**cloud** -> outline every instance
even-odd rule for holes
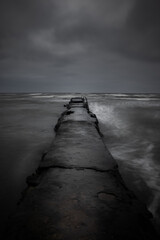
[[[2,56],[4,57],[6,50],[6,55],[14,49],[25,54],[25,49],[35,47],[35,55],[39,46],[39,52],[51,52],[62,56],[68,53],[70,58],[70,52],[77,54],[81,51],[93,49],[105,51],[111,50],[127,57],[145,60],[151,60],[160,61],[160,50],[159,46],[160,38],[160,32],[159,27],[160,17],[159,12],[160,8],[160,4],[158,0],[153,1],[149,0],[124,0],[120,1],[116,0],[109,1],[99,0],[100,1],[92,0],[81,1],[79,0],[63,0],[59,1],[49,0],[30,0],[26,1],[22,0],[8,1],[2,1],[1,17],[2,23],[1,31],[2,35],[1,42]]]
[[[157,70],[153,74],[153,64],[159,64],[160,56],[160,51],[159,44],[160,40],[159,27],[159,0],[140,0],[142,1],[134,0],[98,0],[44,0],[2,0],[0,12],[0,32],[1,36],[0,43],[0,74],[7,82],[7,76],[11,77],[14,72],[14,78],[30,78],[33,74],[32,80],[41,74],[47,82],[52,76],[56,85],[56,79],[61,79],[63,84],[63,79],[69,79],[70,84],[74,82],[75,77],[78,79],[85,78],[89,87],[91,80],[97,88],[96,78],[101,80],[103,85],[107,85],[107,78],[113,79],[114,83],[108,80],[112,88],[116,81],[124,82],[137,66],[137,80],[142,74],[142,86],[145,78],[149,81],[151,76],[159,77]],[[150,70],[150,74],[146,75],[138,66],[145,66]],[[117,90],[121,84],[117,83]],[[136,79],[134,83],[138,85]],[[30,75],[26,74],[30,71]]]
[[[137,58],[141,59],[145,61],[160,61],[160,13],[159,15],[160,9],[160,1],[158,0],[140,0],[142,1],[135,0],[134,5],[128,16],[127,23],[126,21],[125,37],[124,41],[126,46],[126,52],[123,47],[121,52],[125,52],[131,57]]]

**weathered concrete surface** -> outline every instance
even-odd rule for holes
[[[154,239],[158,239],[150,221],[150,214],[147,210],[125,186],[121,177],[119,174],[116,162],[108,151],[103,143],[102,137],[99,131],[98,124],[96,117],[85,108],[82,103],[76,103],[74,107],[72,102],[72,107],[68,107],[68,110],[63,113],[55,128],[57,132],[56,137],[49,151],[44,156],[36,174],[27,179],[28,187],[24,193],[24,197],[19,206],[15,215],[11,218],[8,229],[7,239],[11,239],[18,240],[22,239],[27,240],[33,239],[42,240],[73,240],[84,240],[125,239],[129,240]]]
[[[54,143],[47,154],[44,158],[40,165],[40,168],[46,168],[50,167],[61,166],[69,168],[92,168],[104,171],[110,169],[112,169],[117,166],[114,160],[103,144],[102,139],[94,125],[96,120],[96,119],[90,116],[87,112],[85,108],[75,108],[74,110],[70,109],[69,114],[63,116],[61,120],[60,127],[58,130]]]

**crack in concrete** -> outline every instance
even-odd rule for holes
[[[42,167],[38,167],[36,171],[36,172],[31,175],[27,177],[26,182],[29,188],[30,187],[35,187],[39,185],[41,181],[42,178],[47,171],[51,169],[57,169],[74,170],[81,171],[88,170],[95,171],[101,173],[106,173],[110,174],[114,176],[118,174],[118,168],[116,165],[113,169],[109,169],[105,170],[94,167],[83,167],[73,166],[57,165],[53,165],[55,166]]]
[[[112,173],[115,172],[118,168],[118,167],[116,164],[115,167],[113,169],[109,169],[105,170],[94,167],[83,167],[71,165],[72,166],[58,165],[54,165],[52,166],[44,167],[40,167],[39,166],[38,171],[40,171],[40,172],[44,170],[44,171],[52,168],[56,168],[67,169],[74,169],[79,171],[82,170],[82,171],[85,170],[92,170],[98,172],[104,173],[105,172],[110,173],[108,172]]]
[[[92,167],[88,167],[82,166],[84,167],[71,165],[70,166],[66,165],[55,165],[44,167],[38,167],[38,168],[35,173],[27,177],[26,182],[28,186],[22,194],[23,196],[21,200],[24,198],[25,193],[29,187],[35,187],[39,185],[45,173],[50,169],[64,169],[82,171],[86,170],[90,170],[95,171],[101,173],[107,173],[118,178],[120,184],[128,191],[128,189],[125,185],[122,178],[119,173],[118,170],[118,166],[117,164],[111,169],[104,170],[93,166]],[[106,150],[109,154],[111,158],[113,158],[111,154],[108,150],[106,144],[105,146],[104,137],[99,127],[99,122],[97,116],[89,110],[88,101],[84,107],[85,108],[86,108],[88,113],[90,116],[90,117],[95,119],[95,121],[91,123],[93,124],[102,140],[103,143]],[[57,132],[64,118],[64,116],[69,115],[74,113],[74,111],[70,110],[69,106],[68,106],[66,111],[62,112],[62,113],[58,119],[57,123],[54,128],[55,132]],[[47,150],[42,156],[41,161],[41,162],[44,161],[44,158],[48,152]]]

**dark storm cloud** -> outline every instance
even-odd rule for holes
[[[1,22],[4,32],[4,34],[22,34],[27,32],[28,31],[33,30],[39,28],[48,27],[52,22],[51,20],[55,13],[54,12],[55,8],[54,6],[54,2],[51,0],[27,0],[29,1],[21,0],[2,0],[1,3],[1,20],[4,22]]]
[[[11,1],[13,0],[3,0],[2,3],[0,16],[1,28],[1,51],[4,53],[3,56],[10,57],[15,57],[21,53],[25,55],[26,51],[33,50],[30,46],[28,38],[30,34],[35,31],[42,29],[48,28],[52,22],[52,16],[54,16],[54,6],[53,2],[49,0],[43,1],[35,0],[31,1],[17,0]]]
[[[25,57],[37,58],[37,56],[41,57],[46,55],[54,57],[58,56],[64,57],[65,53],[70,58],[69,49],[72,56],[74,51],[79,53],[84,48],[89,48],[93,46],[99,49],[102,45],[102,51],[105,46],[111,47],[109,43],[116,39],[119,29],[116,27],[123,18],[123,12],[126,1],[108,1],[100,0],[97,5],[97,1],[90,0],[86,1],[79,1],[73,0],[63,1],[52,1],[54,0],[40,1],[36,0],[30,1],[16,0],[14,1],[5,1],[2,6],[1,11],[2,11],[1,18],[2,28],[1,35],[2,57],[10,55],[14,57],[21,54]]]
[[[126,26],[126,43],[127,47],[126,49],[130,57],[142,58],[143,60],[160,61],[160,6],[160,1],[158,0],[150,1],[152,0],[136,0],[132,9],[129,15],[128,16]],[[127,43],[128,40],[128,45]]]
[[[126,90],[131,91],[129,87],[134,85],[138,92],[138,82],[141,75],[141,87],[145,84],[150,85],[150,78],[155,77],[156,85],[159,74],[157,71],[160,58],[160,50],[159,46],[160,38],[160,32],[159,27],[160,19],[159,15],[160,5],[159,0],[99,0],[30,0],[2,0],[0,11],[0,67],[1,81],[5,82],[5,89],[7,89],[7,81],[9,86],[14,86],[13,79],[22,79],[21,83],[24,87],[29,81],[29,86],[33,81],[33,89],[36,86],[39,78],[39,83],[42,87],[44,81],[49,87],[53,85],[57,86],[57,82],[64,84],[69,84],[74,89],[81,84],[76,82],[75,78],[79,81],[86,82],[89,90],[90,83],[93,82],[96,91],[98,85],[97,81],[101,81],[101,89],[106,86],[110,85],[110,89],[116,90],[123,91],[118,87],[125,85]],[[15,88],[19,86],[15,80]],[[127,81],[128,78],[133,79],[131,84],[130,80]],[[137,69],[137,75],[133,72]],[[149,73],[145,74],[146,68]],[[156,66],[152,66],[155,62]],[[141,64],[141,68],[137,67]]]
[[[137,60],[152,61],[160,61],[160,13],[160,0],[144,0],[140,1],[136,0],[124,1],[102,1],[86,1],[93,7],[88,6],[87,11],[85,8],[81,8],[71,14],[66,16],[67,21],[61,22],[56,30],[56,36],[58,40],[63,42],[80,41],[86,44],[90,47],[93,46],[104,51],[110,49],[113,51],[119,51],[122,55],[126,55],[130,58],[136,58]]]

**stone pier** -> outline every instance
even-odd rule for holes
[[[73,98],[66,106],[67,110],[63,112],[55,127],[56,136],[48,152],[44,154],[42,160],[36,173],[27,178],[28,187],[24,192],[20,203],[15,214],[10,219],[6,235],[8,240],[106,240],[123,240],[151,240],[158,239],[150,220],[151,215],[146,208],[135,196],[132,192],[127,189],[119,173],[117,164],[106,147],[103,141],[103,137],[98,125],[98,121],[95,115],[91,113],[88,106],[87,99],[83,98]]]

